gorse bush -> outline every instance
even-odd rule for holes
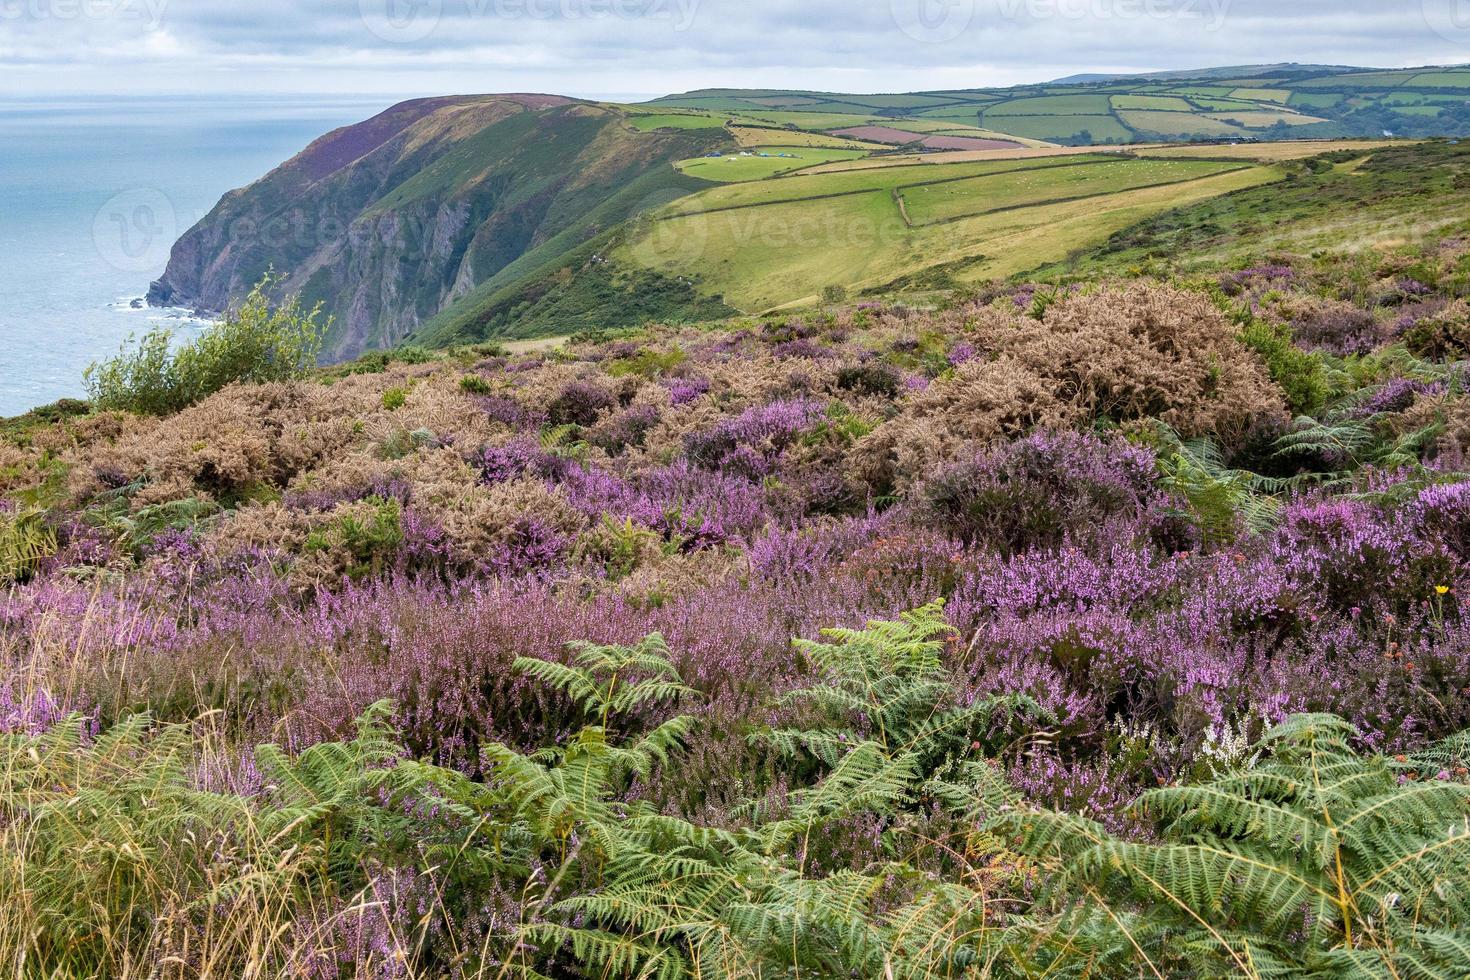
[[[114,359],[89,366],[86,377],[90,396],[98,408],[162,415],[180,410],[233,383],[279,381],[299,378],[315,365],[328,324],[319,320],[319,308],[304,312],[295,296],[274,307],[267,294],[278,280],[268,274],[237,308],[189,342],[177,343],[170,329],[159,327],[145,334],[130,351],[126,348]]]

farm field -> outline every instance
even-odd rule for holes
[[[704,192],[670,206],[663,219],[642,223],[636,234],[611,254],[615,261],[632,263],[667,276],[685,277],[738,310],[755,311],[812,301],[816,291],[830,284],[858,291],[941,266],[958,266],[945,274],[960,282],[1013,274],[1060,258],[1072,250],[1103,241],[1108,235],[1161,210],[1282,178],[1275,169],[1209,161],[1120,161],[1104,156],[1092,161],[1074,156],[1027,162],[1023,169],[979,179],[973,168],[1016,167],[1016,161],[923,168],[923,184],[913,183],[914,168],[789,177],[761,184],[733,185]],[[967,193],[931,207],[919,203],[926,191],[937,194],[950,170]],[[907,224],[895,192],[918,209]],[[1149,188],[1136,185],[1171,177],[1187,182]],[[1055,198],[1097,192],[1087,199],[1051,203]],[[1098,179],[1091,182],[1074,179],[1096,167]],[[797,187],[807,189],[809,197],[790,194]]]
[[[1102,162],[1080,162],[1074,166],[1061,166],[1031,171],[909,187],[902,190],[909,218],[916,227],[940,223],[982,213],[1072,199],[1107,195],[1137,188],[1184,182],[1236,169],[1243,164],[1193,160],[1145,160],[1127,159]]]
[[[1247,111],[1242,112],[1228,111],[1209,113],[1209,118],[1232,124],[1238,124],[1248,129],[1258,129],[1271,127],[1279,123],[1290,126],[1309,125],[1324,122],[1321,118],[1293,112]]]
[[[824,133],[797,130],[781,127],[763,127],[731,125],[726,129],[741,147],[786,146],[877,150],[886,148],[884,144],[869,143],[832,136]]]
[[[757,206],[818,197],[831,197],[876,191],[889,194],[907,185],[1003,173],[1021,173],[1034,169],[1075,165],[1079,162],[1102,162],[1113,158],[1098,154],[1087,154],[1079,156],[1053,156],[1016,160],[986,160],[940,165],[925,169],[918,175],[911,167],[879,167],[823,173],[799,173],[777,180],[728,185],[709,189],[673,202],[654,214],[661,215],[687,214]]]
[[[717,157],[702,156],[675,162],[674,167],[683,173],[702,179],[725,183],[758,180],[796,171],[826,163],[861,159],[869,155],[867,150],[794,146],[768,146],[760,149],[738,153],[730,152]]]
[[[1099,114],[1106,114],[1111,108],[1108,95],[1058,95],[1009,100],[986,108],[984,116],[988,119],[1011,116],[1057,115],[1061,116]]]
[[[892,154],[818,166],[802,172],[806,175],[909,166],[939,167],[958,163],[1032,159],[1055,157],[1148,151],[1153,144],[1133,144],[1128,146],[1090,146],[1062,147],[1051,145],[1013,149]]]
[[[1110,104],[1113,109],[1143,109],[1190,112],[1195,108],[1190,101],[1175,96],[1152,96],[1116,95],[1111,97]]]
[[[1149,157],[1202,157],[1214,159],[1255,160],[1265,162],[1279,162],[1304,159],[1327,153],[1350,151],[1360,151],[1365,154],[1375,149],[1398,145],[1406,145],[1409,141],[1367,140],[1284,141],[1271,143],[1241,143],[1226,145],[1159,145],[1137,148],[1136,152]]]
[[[1241,127],[1231,125],[1209,115],[1189,114],[1143,110],[1128,110],[1118,112],[1119,118],[1134,131],[1152,133],[1165,137],[1182,137],[1197,136],[1222,137],[1247,135],[1247,131]]]
[[[1423,236],[1448,237],[1470,235],[1470,189],[1454,176],[1470,159],[1470,150],[1445,144],[1398,141],[1375,143],[1328,143],[1319,145],[1320,152],[1363,153],[1346,164],[1224,198],[1203,201],[1151,218],[1114,241],[1078,254],[1073,260],[1041,271],[1042,276],[1106,275],[1140,267],[1187,274],[1206,268],[1226,268],[1251,256],[1275,251],[1284,254],[1345,253],[1368,256]],[[1150,156],[1183,154],[1185,147],[1150,150]],[[1286,162],[1285,151],[1296,144],[1283,143],[1272,157]]]
[[[710,115],[675,113],[640,113],[630,117],[629,122],[640,131],[648,131],[660,129],[715,129],[723,127],[723,120],[720,116]]]
[[[1035,116],[987,117],[987,124],[1005,132],[1034,139],[1052,141],[1071,141],[1086,138],[1083,142],[1094,143],[1128,142],[1137,138],[1135,131],[1126,127],[1115,115],[1033,115]]]

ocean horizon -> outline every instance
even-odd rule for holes
[[[189,311],[141,308],[136,305],[165,268],[172,243],[231,190],[248,185],[329,130],[364,119],[392,103],[392,99],[348,99],[341,97],[163,97],[0,98],[0,267],[0,417],[13,416],[58,399],[84,395],[84,370],[93,362],[113,355],[127,338],[163,322],[185,334],[205,325]]]

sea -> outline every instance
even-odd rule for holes
[[[92,362],[114,355],[128,338],[163,323],[184,337],[207,326],[187,310],[145,309],[139,301],[164,269],[172,243],[211,209],[224,193],[253,182],[327,131],[368,117],[390,104],[384,99],[363,100],[335,96],[278,98],[0,98],[0,417],[10,417],[61,398],[84,395],[84,371]]]

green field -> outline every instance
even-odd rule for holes
[[[773,146],[761,151],[747,154],[730,152],[717,158],[697,157],[676,162],[675,167],[687,175],[721,183],[742,182],[763,179],[826,163],[859,159],[869,155],[866,150],[804,147],[787,147]]]
[[[1272,88],[1247,88],[1237,88],[1230,93],[1230,97],[1243,100],[1270,102],[1284,104],[1289,100],[1292,93],[1288,90]]]
[[[1113,95],[1111,99],[1111,106],[1115,109],[1133,109],[1178,111],[1191,112],[1193,107],[1189,102],[1182,98],[1169,96]]]
[[[920,177],[912,167],[899,166],[837,171],[817,174],[798,174],[776,180],[721,186],[675,201],[657,213],[664,215],[686,215],[709,211],[753,207],[816,198],[879,192],[887,195],[906,186],[1004,173],[1014,173],[1093,162],[1109,161],[1116,158],[1099,153],[1018,160],[991,160],[938,165],[924,168]]]
[[[946,183],[921,185],[902,190],[909,219],[916,226],[952,221],[956,218],[1037,204],[1112,194],[1120,191],[1192,180],[1239,168],[1242,164],[1200,160],[1163,160],[1123,159],[1099,162],[1079,162],[1074,165],[1042,169],[1031,172],[979,177]]]
[[[1154,133],[1166,137],[1186,138],[1192,136],[1237,136],[1245,133],[1241,128],[1224,123],[1209,116],[1142,110],[1119,112],[1122,121],[1137,132]]]
[[[712,115],[661,113],[647,113],[629,116],[629,121],[635,128],[645,132],[661,129],[697,129],[720,128],[724,121],[721,117]]]
[[[1105,114],[1110,111],[1109,97],[1105,95],[1061,95],[1014,99],[988,107],[985,111],[986,117],[1011,116]]]
[[[916,119],[953,120],[965,122],[973,124],[978,122],[983,105],[971,104],[938,109],[928,110],[919,113],[912,119],[907,121],[911,123]]]
[[[1129,142],[1136,138],[1136,134],[1111,115],[1073,115],[1069,116],[1032,116],[1000,117],[987,121],[996,130],[1028,138],[1053,141],[1071,140],[1086,132],[1092,136],[1090,142],[1101,143]]]
[[[1331,108],[1343,102],[1346,98],[1343,94],[1332,93],[1294,92],[1288,104],[1292,106],[1305,106],[1309,108]]]
[[[1463,71],[1455,72],[1436,72],[1414,75],[1407,84],[1422,86],[1457,88],[1470,88],[1470,72]]]
[[[1247,167],[1181,184],[1118,191],[1099,197],[996,211],[925,226],[908,227],[891,192],[885,190],[706,213],[647,223],[611,257],[668,276],[693,280],[706,295],[718,295],[737,310],[756,311],[813,300],[825,285],[841,285],[852,289],[879,288],[904,276],[938,275],[936,281],[967,282],[1014,274],[1059,259],[1074,249],[1105,241],[1108,235],[1160,211],[1279,178],[1280,172],[1264,167]],[[985,200],[1019,195],[991,184]]]

